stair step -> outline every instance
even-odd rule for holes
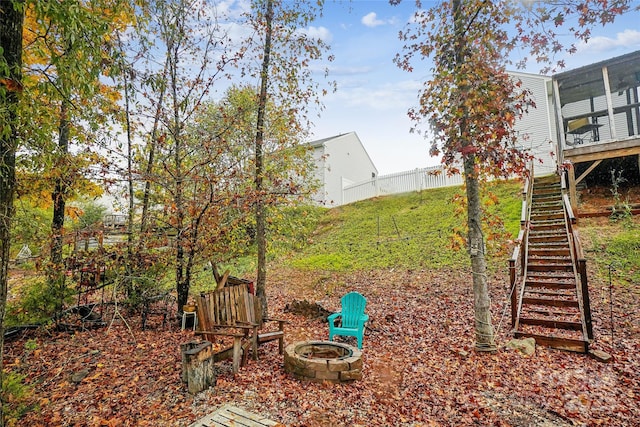
[[[550,289],[575,289],[575,283],[569,283],[554,281],[553,282],[538,280],[534,280],[526,279],[525,282],[525,287],[541,288]]]
[[[559,186],[560,182],[559,178],[556,176],[551,175],[549,176],[540,178],[540,177],[535,178],[534,184],[534,188],[546,187],[555,186]]]
[[[529,242],[528,248],[534,250],[540,248],[568,248],[568,240],[564,239],[566,240],[564,242],[560,241],[553,241],[543,242],[545,241]]]
[[[550,186],[548,187],[534,187],[532,198],[556,197],[561,197],[561,188],[557,187]]]
[[[566,229],[564,227],[561,229],[556,228],[556,229],[551,228],[551,229],[538,228],[532,227],[529,232],[529,238],[539,239],[542,238],[567,237]]]
[[[554,247],[541,246],[539,247],[530,247],[527,253],[531,256],[563,256],[570,257],[570,249],[567,247],[558,247],[554,246]]]
[[[555,215],[564,216],[564,210],[558,206],[549,206],[549,207],[545,209],[540,209],[536,211],[538,212],[532,212],[532,216],[539,215]],[[556,205],[555,202],[554,205]]]
[[[540,235],[557,236],[566,237],[566,229],[564,223],[560,226],[556,225],[547,225],[541,224],[543,225],[532,224],[529,232],[530,236],[534,237],[539,237]]]
[[[547,175],[540,177],[536,177],[534,183],[535,181],[535,185],[550,184],[558,184],[560,183],[560,179],[558,175],[556,174],[549,174],[551,175]]]
[[[574,307],[578,308],[579,306],[578,302],[574,300],[549,299],[544,298],[522,297],[522,304],[535,305],[541,306],[556,307]]]
[[[541,211],[534,214],[533,212],[531,215],[531,222],[537,222],[541,220],[550,220],[555,219],[564,221],[564,212],[560,211],[552,210],[554,211]]]
[[[545,194],[560,194],[562,193],[562,189],[560,185],[534,185],[533,190],[533,196]]]
[[[529,233],[529,241],[534,243],[553,242],[562,242],[568,246],[568,238],[566,233],[549,234],[550,233]]]
[[[562,201],[554,202],[547,202],[543,203],[534,201],[531,206],[531,216],[547,214],[545,213],[559,210],[563,208]]]
[[[532,215],[530,219],[530,223],[535,224],[551,224],[564,226],[565,222],[564,215],[560,216],[557,218],[546,218],[547,214],[536,213],[536,215]]]
[[[517,331],[514,334],[516,338],[522,338],[531,337],[535,339],[537,345],[546,346],[562,350],[586,353],[588,346],[588,340],[581,340],[559,337],[547,336]]]
[[[542,205],[546,204],[555,205],[562,205],[562,196],[559,191],[557,194],[550,194],[540,195],[536,196],[535,194],[531,197],[532,205]],[[560,209],[558,206],[556,209]]]
[[[568,264],[572,264],[571,258],[567,256],[560,256],[546,255],[534,254],[529,251],[528,261],[531,265],[531,263],[537,264],[542,263],[551,263]]]
[[[525,296],[536,298],[536,297],[551,298],[562,298],[571,297],[575,298],[575,288],[562,288],[549,290],[548,288],[536,287],[530,288],[525,288]]]
[[[530,243],[527,249],[527,253],[534,254],[538,254],[543,253],[546,251],[555,252],[560,253],[558,252],[566,251],[570,253],[570,249],[567,241],[553,241],[552,242],[542,243],[542,242],[531,244]]]
[[[556,210],[562,208],[562,199],[554,198],[553,199],[549,198],[550,199],[532,199],[532,203],[531,206],[533,211],[539,211],[552,210],[550,209]]]
[[[582,324],[579,322],[573,322],[554,320],[549,319],[527,318],[520,318],[519,321],[520,324],[542,326],[550,328],[580,331],[582,330]]]
[[[566,224],[565,223],[564,218],[560,219],[532,219],[530,222],[532,228],[538,228],[542,226],[554,226],[557,228],[562,228],[562,229],[566,228]]]
[[[561,202],[562,198],[561,194],[554,192],[553,193],[539,194],[539,195],[534,193],[532,197],[532,202],[535,204],[549,202]]]
[[[547,317],[560,318],[564,317],[573,318],[580,317],[580,313],[577,311],[564,311],[552,310],[549,308],[547,309],[529,309],[528,312],[530,314],[534,314],[541,315]]]
[[[545,272],[556,272],[560,271],[573,272],[573,264],[548,263],[528,263],[527,267],[527,271],[540,272],[540,271]]]
[[[566,236],[566,226],[564,223],[559,225],[554,223],[554,226],[546,225],[542,224],[538,225],[532,223],[529,230],[529,235],[533,237],[538,237],[541,235],[562,235]]]
[[[560,272],[556,271],[556,272],[549,273],[534,271],[532,271],[527,274],[526,281],[540,282],[555,283],[568,283],[575,284],[575,277],[573,272],[568,272],[564,271]]]
[[[557,223],[534,223],[532,222],[530,226],[530,231],[534,236],[538,234],[549,234],[566,235],[566,227],[564,222],[559,224]]]

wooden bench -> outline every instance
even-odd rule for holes
[[[284,320],[276,319],[262,319],[260,315],[259,302],[256,296],[250,293],[246,284],[227,286],[199,295],[197,306],[198,328],[196,333],[201,334],[206,341],[213,341],[217,337],[233,337],[233,345],[221,351],[217,359],[233,358],[233,373],[238,371],[240,366],[244,366],[247,362],[249,350],[253,353],[254,360],[258,359],[258,346],[263,343],[275,340],[279,340],[279,351],[282,355],[284,351]],[[278,321],[278,330],[266,332],[258,332],[265,321]]]

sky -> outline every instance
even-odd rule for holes
[[[429,142],[420,135],[410,132],[412,124],[407,115],[408,108],[417,105],[417,95],[422,82],[429,78],[429,64],[424,62],[424,68],[410,73],[401,70],[392,62],[395,55],[402,52],[402,44],[397,35],[405,26],[414,10],[414,0],[404,0],[400,6],[390,6],[388,0],[357,0],[336,2],[327,0],[323,17],[315,22],[309,30],[321,35],[331,46],[331,52],[336,59],[328,65],[331,79],[337,81],[338,91],[323,98],[325,109],[319,118],[313,117],[312,139],[319,139],[355,131],[381,175],[411,170],[439,164],[440,159],[428,156]],[[614,24],[596,28],[587,44],[580,44],[575,54],[565,56],[566,66],[564,71],[632,52],[640,49],[640,28],[637,24],[640,13],[634,12],[619,17]],[[523,71],[538,73],[540,66]],[[431,1],[427,0],[423,4],[428,6]]]

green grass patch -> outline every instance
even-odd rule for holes
[[[336,271],[349,271],[352,267],[351,262],[335,253],[330,254],[322,254],[312,255],[295,260],[291,264],[292,266],[300,269],[309,270],[315,270],[320,269]]]
[[[18,425],[20,418],[28,412],[36,409],[35,405],[29,402],[31,396],[33,392],[33,388],[25,383],[25,375],[9,372],[4,372],[2,379],[3,413],[6,425],[11,426]]]
[[[351,271],[384,268],[434,268],[466,266],[469,262],[466,250],[455,250],[453,243],[454,230],[466,224],[466,215],[457,215],[455,211],[461,208],[453,201],[454,197],[462,195],[462,187],[449,187],[364,200],[328,210],[319,218],[316,229],[309,239],[310,243],[287,259],[288,264],[297,268],[339,271]],[[497,197],[497,202],[488,207],[491,213],[502,219],[504,225],[499,232],[514,238],[519,230],[521,184],[517,182],[491,184],[491,190]]]
[[[612,281],[618,284],[635,284],[640,283],[640,220],[635,217],[633,221],[617,222],[612,222],[605,225],[591,221],[585,221],[581,226],[581,233],[591,241],[591,248],[587,255],[588,262],[594,262],[597,273],[603,280],[608,280],[610,270],[612,274]]]

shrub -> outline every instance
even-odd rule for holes
[[[22,289],[21,295],[14,301],[7,304],[7,311],[5,321],[5,326],[11,326],[27,324],[42,324],[51,320],[60,307],[61,302],[70,302],[73,291],[71,289],[48,285],[45,278],[40,277],[27,281]]]
[[[5,420],[7,426],[13,426],[17,425],[20,418],[28,412],[35,408],[27,402],[32,392],[32,387],[24,384],[25,375],[9,372],[4,372],[2,379],[3,409]]]

